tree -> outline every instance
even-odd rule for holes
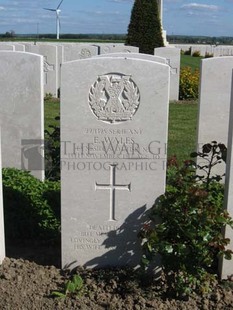
[[[13,38],[17,35],[15,35],[15,31],[13,30],[9,31],[11,32],[6,32],[5,35],[6,38]]]
[[[164,42],[163,42],[161,22],[159,15],[158,4],[158,0],[135,0],[132,10],[131,15],[130,23],[128,27],[128,32],[126,40],[127,45],[135,46],[139,47],[139,50],[141,53],[154,54],[154,48],[164,46]]]

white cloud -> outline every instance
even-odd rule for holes
[[[195,3],[188,3],[190,4],[185,4],[180,7],[183,9],[199,11],[213,11],[211,12],[216,11],[214,12],[219,11],[220,7],[216,5],[203,4]]]

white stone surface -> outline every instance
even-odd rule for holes
[[[105,45],[101,44],[100,47],[100,54],[105,54],[121,52],[126,53],[139,53],[139,48],[137,47],[132,46],[128,46],[121,44],[107,44]]]
[[[14,43],[15,51],[20,51],[24,52],[25,50],[25,45],[21,44],[18,44]]]
[[[2,173],[1,156],[1,131],[0,134],[0,265],[5,257],[5,238],[4,221],[4,214],[3,205],[2,188]]]
[[[96,56],[98,57],[118,57],[125,58],[138,59],[151,61],[166,64],[166,59],[161,57],[147,54],[137,53],[111,53],[109,54],[104,54]]]
[[[0,50],[6,50],[15,51],[15,49],[14,45],[4,44],[5,43],[0,43]]]
[[[200,56],[205,57],[207,52],[207,50],[209,50],[211,46],[209,45],[200,45],[198,46],[192,46],[191,49],[191,54],[192,56],[195,52],[199,52],[200,54]]]
[[[3,167],[13,167],[32,171],[32,174],[42,180],[44,177],[44,169],[43,150],[41,146],[41,142],[44,138],[44,116],[43,93],[43,57],[38,55],[31,54],[23,52],[18,52],[0,51],[0,121],[2,129],[2,159]]]
[[[95,58],[66,63],[62,67],[61,112],[61,147],[62,169],[61,173],[62,225],[62,267],[68,266],[72,268],[77,265],[84,265],[88,267],[114,266],[129,265],[133,266],[138,265],[140,248],[137,242],[137,234],[144,219],[144,212],[153,205],[155,199],[164,192],[165,187],[166,151],[168,116],[169,86],[169,69],[168,65],[137,59],[109,58]]]
[[[201,74],[200,79],[199,102],[199,115],[197,133],[197,138],[198,148],[200,149],[203,144],[213,141],[217,141],[219,143],[227,144],[228,130],[230,106],[231,86],[233,63],[233,57],[218,57],[206,59],[201,61]],[[225,172],[225,164],[218,164],[212,172],[221,175]]]
[[[228,137],[227,152],[227,164],[226,168],[225,189],[225,201],[224,206],[225,208],[228,212],[232,219],[233,219],[233,82],[232,84],[231,102],[230,111],[230,117]],[[233,275],[233,260],[227,260],[223,258],[220,262],[220,273],[221,279],[227,279],[228,277]],[[228,226],[227,226],[224,231],[225,237],[230,239],[230,244],[226,247],[232,251],[233,251],[233,229]]]
[[[58,88],[62,87],[61,86],[61,67],[64,62],[64,46],[62,44],[58,44],[57,46],[58,58]]]
[[[31,45],[27,47],[27,48],[29,52],[41,55],[44,57],[44,94],[49,93],[50,93],[55,97],[57,97],[58,93],[58,74],[59,76],[58,67],[58,55],[57,46],[47,45],[43,45],[39,44],[41,45]]]
[[[87,45],[81,44],[71,44],[67,45],[68,44],[64,45],[64,60],[65,62],[70,61],[81,59],[83,59],[90,58],[90,57],[98,55],[98,48],[99,47],[86,44]]]
[[[176,48],[166,47],[163,47],[159,48],[155,48],[154,51],[154,55],[157,56],[161,57],[166,58],[167,62],[167,63],[170,67],[170,95],[169,99],[172,100],[178,100],[179,98],[179,89],[180,69],[180,49]]]

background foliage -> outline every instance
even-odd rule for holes
[[[43,240],[48,241],[52,239],[57,240],[60,234],[60,183],[49,181],[42,182],[30,175],[30,173],[12,168],[5,168],[3,171],[3,190],[4,204],[5,232],[7,240],[16,240],[20,239],[33,240]]]
[[[162,35],[161,22],[159,16],[157,0],[135,0],[134,4],[132,9],[130,22],[128,28],[128,33],[126,39],[126,44],[128,45],[140,47],[139,48],[140,53],[154,54],[154,48],[164,46]]]

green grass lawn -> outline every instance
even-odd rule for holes
[[[47,130],[51,132],[52,129],[48,127],[50,126],[54,126],[59,122],[55,120],[55,116],[56,117],[60,116],[60,102],[56,100],[51,100],[53,101],[45,101],[44,104],[45,125],[45,130]]]
[[[181,55],[181,69],[182,67],[186,67],[188,66],[192,68],[192,70],[199,69],[200,69],[200,62],[202,58],[203,60],[203,57],[193,57],[189,55]]]
[[[169,126],[168,149],[168,157],[176,155],[179,162],[189,158],[189,154],[195,150],[196,129],[197,119],[197,102],[193,101],[189,102],[180,102],[178,103],[170,103],[169,116]],[[48,126],[58,124],[58,121],[55,121],[55,117],[59,116],[60,113],[59,108],[59,102],[47,101],[45,103],[45,129],[51,130]]]
[[[182,103],[181,101],[178,103],[170,103],[169,112],[168,149],[168,158],[176,154],[178,160],[180,163],[185,160],[188,159],[191,152],[195,151],[196,141],[196,134],[197,118],[198,106],[196,101],[186,102]]]

